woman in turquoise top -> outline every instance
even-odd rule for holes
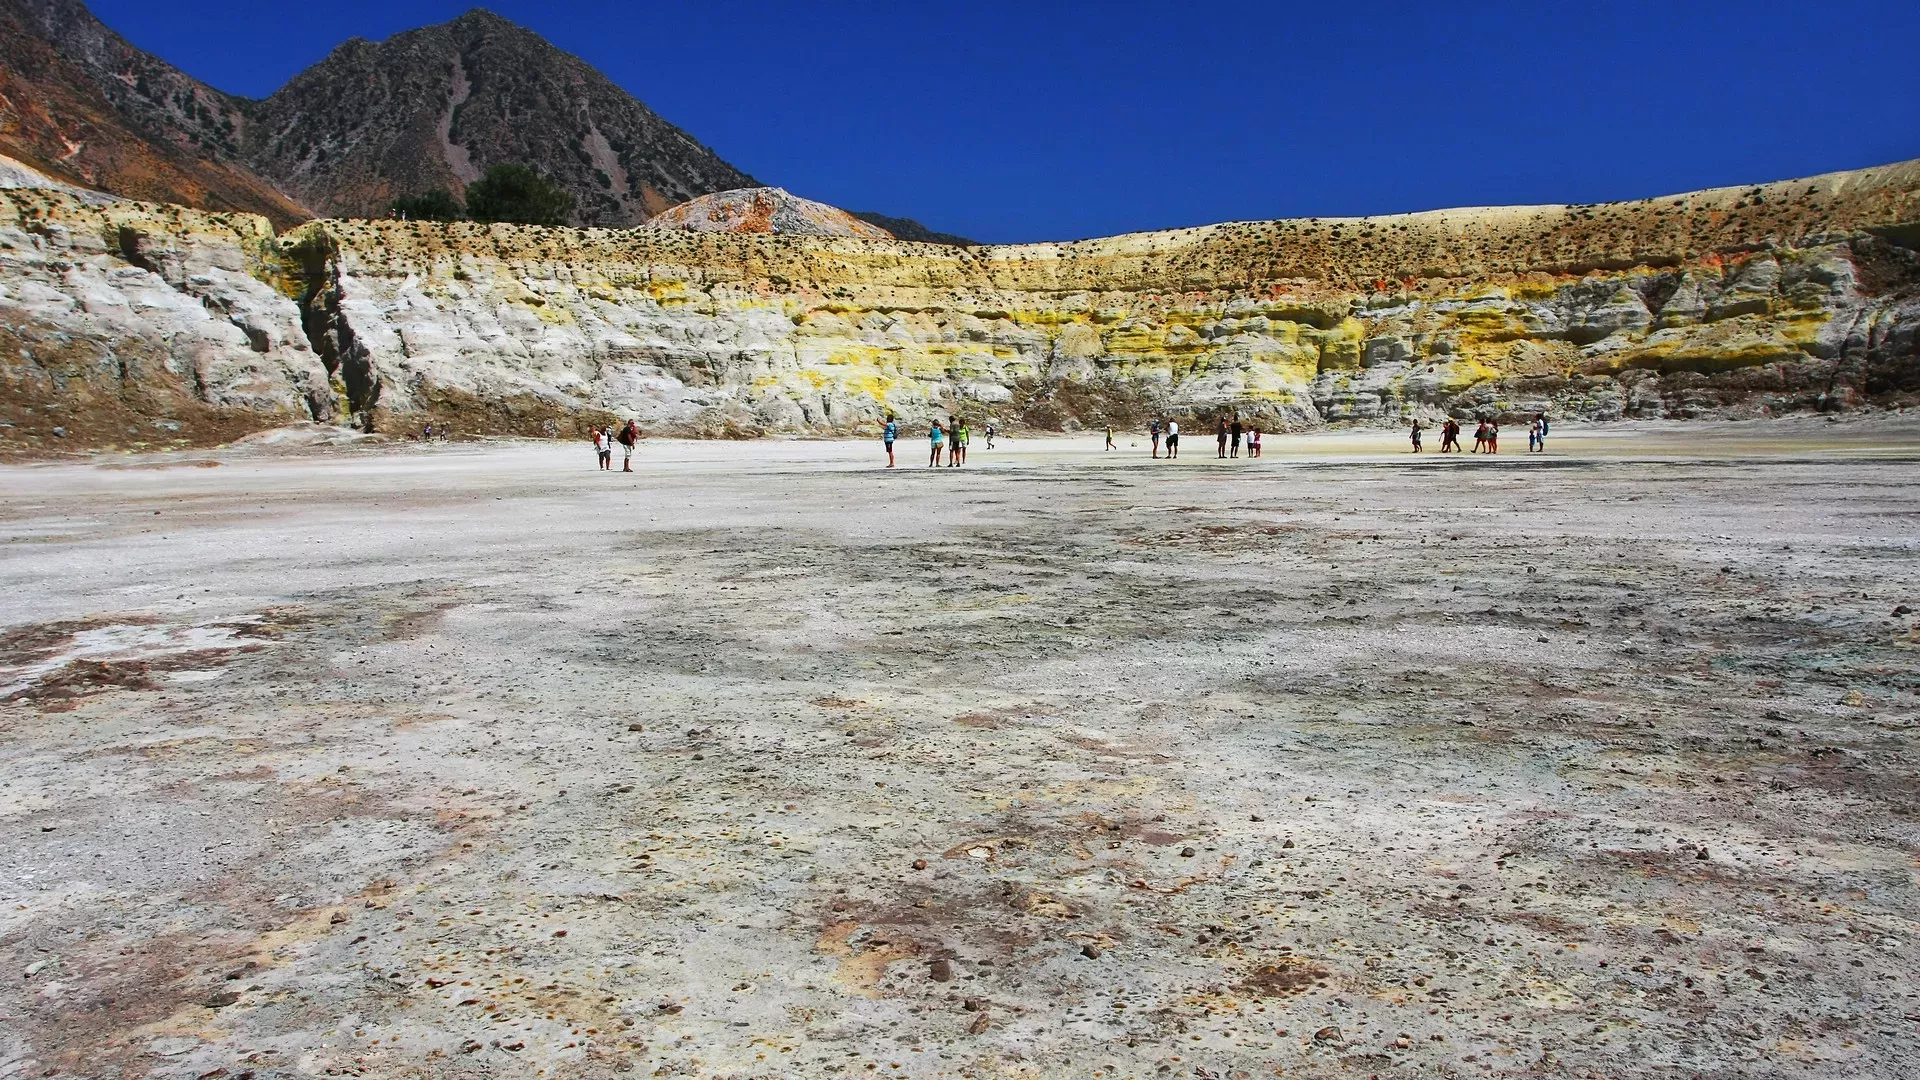
[[[944,430],[939,422],[935,421],[931,427],[929,435],[931,447],[930,467],[939,465],[945,436]]]

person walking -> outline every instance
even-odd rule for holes
[[[958,458],[959,451],[958,438],[959,425],[956,416],[949,415],[945,429],[946,439],[947,461],[948,467],[957,467],[959,463]]]
[[[1242,441],[1246,430],[1236,414],[1230,428],[1230,456],[1237,459],[1240,455]]]
[[[1104,451],[1111,451],[1117,449],[1114,439],[1115,430],[1110,422],[1105,429],[1105,444]]]
[[[1439,452],[1446,453],[1460,450],[1458,441],[1459,427],[1455,419],[1448,416],[1443,422],[1442,433],[1443,441]]]
[[[997,433],[994,423],[989,422],[985,429],[985,441],[986,449],[990,450],[994,448],[994,440]]]
[[[1149,431],[1152,449],[1152,458],[1159,459],[1162,437],[1162,426],[1158,417],[1150,420]]]
[[[1533,441],[1537,453],[1544,453],[1545,447],[1545,441],[1550,427],[1549,422],[1543,413],[1538,413],[1534,421],[1534,431]]]
[[[1167,424],[1167,432],[1165,440],[1167,451],[1167,456],[1169,460],[1177,458],[1177,453],[1179,434],[1179,426],[1177,421],[1169,420]]]
[[[945,433],[939,421],[935,420],[932,424],[929,433],[931,452],[929,467],[935,467],[940,464],[945,438]]]
[[[1479,422],[1475,434],[1475,446],[1472,453],[1480,453],[1484,451],[1487,439],[1488,423],[1483,417]]]
[[[608,436],[608,431],[604,428],[596,428],[593,433],[593,438],[599,470],[610,470],[611,441]]]
[[[1422,451],[1422,426],[1417,418],[1411,420],[1410,429],[1410,437],[1413,453],[1417,454]]]
[[[631,462],[640,435],[636,421],[630,418],[621,430],[617,438],[623,448],[623,472],[632,473]]]
[[[1489,422],[1486,444],[1488,454],[1498,454],[1497,444],[1499,432],[1497,419]]]
[[[886,467],[890,469],[895,467],[895,455],[894,446],[897,436],[898,426],[894,415],[889,413],[886,417],[883,429],[883,443],[888,463]]]
[[[1229,436],[1229,429],[1227,419],[1223,417],[1218,421],[1217,442],[1217,457],[1225,460],[1228,456],[1227,447]]]

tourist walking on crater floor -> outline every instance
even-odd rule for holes
[[[1219,421],[1217,435],[1217,458],[1226,459],[1228,455],[1229,426],[1226,418],[1222,417]]]
[[[1471,452],[1476,454],[1484,451],[1488,435],[1488,423],[1483,417],[1479,422],[1475,434],[1475,446]]]
[[[957,431],[957,437],[953,449],[958,455],[958,464],[964,466],[970,445],[971,432],[969,424],[962,422]]]
[[[1530,452],[1544,453],[1544,445],[1549,429],[1549,422],[1543,413],[1537,413],[1530,429]]]
[[[631,462],[640,434],[636,421],[630,418],[621,430],[617,438],[623,448],[623,472],[632,473]]]
[[[1179,426],[1177,422],[1170,419],[1167,423],[1165,440],[1167,452],[1167,456],[1169,460],[1177,458],[1177,452],[1179,436]]]
[[[1149,432],[1152,450],[1152,458],[1159,459],[1162,437],[1162,426],[1159,418],[1155,418],[1150,421]]]
[[[1497,446],[1499,431],[1497,419],[1489,421],[1487,430],[1486,449],[1487,454],[1498,454]]]
[[[936,419],[930,428],[929,435],[931,450],[929,467],[935,467],[941,464],[945,433],[940,422]]]
[[[894,414],[887,414],[883,429],[883,444],[887,459],[887,468],[895,468],[895,455],[894,446],[898,431],[898,426]]]
[[[994,423],[989,422],[984,430],[986,449],[990,450],[994,448],[994,440],[997,433]]]
[[[611,441],[605,428],[595,428],[592,434],[599,470],[610,470],[610,449]]]
[[[1422,439],[1423,427],[1417,418],[1410,422],[1410,439],[1413,453],[1417,454],[1422,452]]]
[[[947,460],[947,466],[956,468],[959,464],[959,442],[958,438],[959,428],[957,417],[950,415],[945,426]]]
[[[1459,439],[1460,428],[1456,420],[1450,416],[1443,421],[1442,430],[1442,443],[1440,453],[1456,452],[1460,450]]]
[[[1117,449],[1114,439],[1115,430],[1110,422],[1105,428],[1105,442],[1104,451],[1111,451]]]
[[[1242,441],[1246,430],[1236,414],[1233,420],[1229,431],[1230,437],[1230,457],[1237,459],[1240,455]]]

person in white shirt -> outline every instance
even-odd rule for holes
[[[1177,458],[1178,454],[1179,426],[1177,422],[1170,420],[1167,425],[1166,447],[1168,452],[1168,459]]]

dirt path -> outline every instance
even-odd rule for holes
[[[1267,460],[1219,463],[1197,437],[1176,466],[1086,440],[1006,443],[965,470],[928,470],[911,439],[894,474],[873,470],[874,445],[843,443],[647,444],[636,475],[597,474],[588,449],[532,444],[271,456],[238,452],[0,470],[0,1076],[1132,1076],[1909,1077],[1920,1071],[1920,425],[1893,422],[1558,431],[1553,456],[1528,458],[1522,431],[1498,460],[1409,458],[1388,434],[1269,440]]]

